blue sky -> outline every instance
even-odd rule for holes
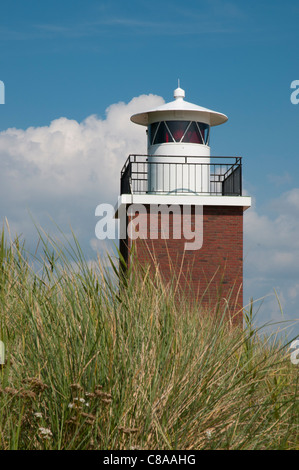
[[[94,239],[95,207],[101,202],[114,202],[118,193],[119,173],[128,153],[138,153],[146,137],[129,120],[128,116],[163,100],[170,101],[178,78],[186,93],[186,100],[225,113],[229,119],[227,123],[213,130],[211,141],[211,155],[239,155],[243,156],[244,186],[246,193],[252,196],[254,205],[245,215],[245,274],[245,300],[267,296],[259,314],[262,319],[279,319],[279,310],[273,289],[277,289],[286,318],[299,318],[299,183],[298,135],[299,106],[291,103],[291,81],[298,79],[299,4],[293,0],[280,1],[200,0],[184,1],[101,1],[55,0],[51,2],[11,0],[0,4],[0,79],[5,83],[5,104],[0,106],[0,159],[2,166],[0,181],[0,217],[7,217],[12,229],[33,240],[29,210],[43,226],[50,227],[49,216],[64,228],[71,224],[88,256],[94,256],[97,245]]]

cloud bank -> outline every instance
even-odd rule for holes
[[[7,217],[12,233],[23,234],[26,239],[32,239],[34,229],[28,210],[42,227],[51,227],[49,216],[65,231],[69,224],[84,244],[93,239],[95,221],[94,212],[97,205],[102,202],[115,204],[119,191],[120,171],[129,153],[146,153],[146,140],[145,127],[131,123],[130,115],[164,103],[163,98],[153,95],[143,95],[132,99],[128,104],[122,102],[111,105],[106,111],[106,119],[101,119],[94,115],[87,117],[82,123],[62,117],[51,122],[49,126],[39,127],[31,127],[25,130],[12,128],[0,133],[0,153],[2,169],[0,173],[0,212],[1,218]]]
[[[277,321],[295,319],[299,320],[299,188],[292,188],[271,201],[268,205],[268,214],[261,214],[255,205],[245,213],[244,224],[245,291],[248,301],[251,296],[255,298],[265,297],[261,310],[261,321]],[[294,328],[299,334],[299,324]],[[282,317],[281,308],[283,312]]]

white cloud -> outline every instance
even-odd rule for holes
[[[245,233],[248,262],[252,267],[259,269],[259,272],[278,273],[287,275],[296,273],[299,275],[299,203],[299,189],[295,188],[283,194],[270,205],[277,211],[273,219],[268,215],[259,214],[257,210],[253,207],[245,213]]]
[[[94,115],[87,117],[82,123],[62,117],[51,122],[49,126],[39,127],[31,127],[26,130],[11,128],[0,133],[0,150],[1,162],[0,185],[0,213],[2,218],[6,217],[13,232],[22,233],[31,240],[33,225],[27,211],[28,209],[42,226],[49,226],[48,215],[60,226],[70,224],[79,237],[88,245],[94,234],[95,219],[94,215],[95,207],[101,202],[115,203],[119,192],[120,171],[129,153],[146,153],[146,137],[145,128],[132,123],[129,118],[134,113],[157,106],[165,102],[161,97],[153,95],[143,95],[132,99],[128,104],[122,102],[111,105],[106,111],[106,119],[101,119]]]
[[[245,213],[244,222],[244,242],[245,272],[244,281],[245,299],[246,303],[251,296],[255,298],[265,297],[262,306],[258,315],[260,323],[271,320],[281,321],[280,302],[283,311],[284,319],[299,319],[299,285],[298,281],[299,277],[299,188],[293,188],[271,202],[270,205],[273,216],[260,214],[255,205]],[[297,323],[297,333],[299,326]],[[276,293],[279,299],[278,303]]]

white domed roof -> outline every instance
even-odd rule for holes
[[[180,120],[181,119],[201,121],[205,122],[211,126],[216,126],[226,122],[228,118],[226,115],[188,102],[184,100],[185,92],[182,88],[177,88],[174,92],[174,96],[175,100],[164,104],[156,108],[140,113],[135,114],[131,117],[131,121],[137,124],[146,126],[158,120],[161,114],[161,120],[174,119]]]

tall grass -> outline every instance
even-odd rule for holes
[[[111,259],[111,269],[104,269],[100,260],[91,266],[86,261],[76,240],[64,244],[39,234],[43,255],[33,270],[24,245],[17,239],[8,243],[3,232],[0,249],[0,338],[6,345],[6,363],[0,372],[0,449],[288,449],[298,449],[298,366],[291,363],[288,346],[268,337],[261,337],[253,326],[251,308],[246,314],[247,325],[243,331],[230,326],[225,309],[219,316],[210,315],[186,300],[179,301],[173,293],[174,286],[164,286],[157,271],[154,279],[146,270],[128,273],[128,277],[118,277],[118,262]]]

